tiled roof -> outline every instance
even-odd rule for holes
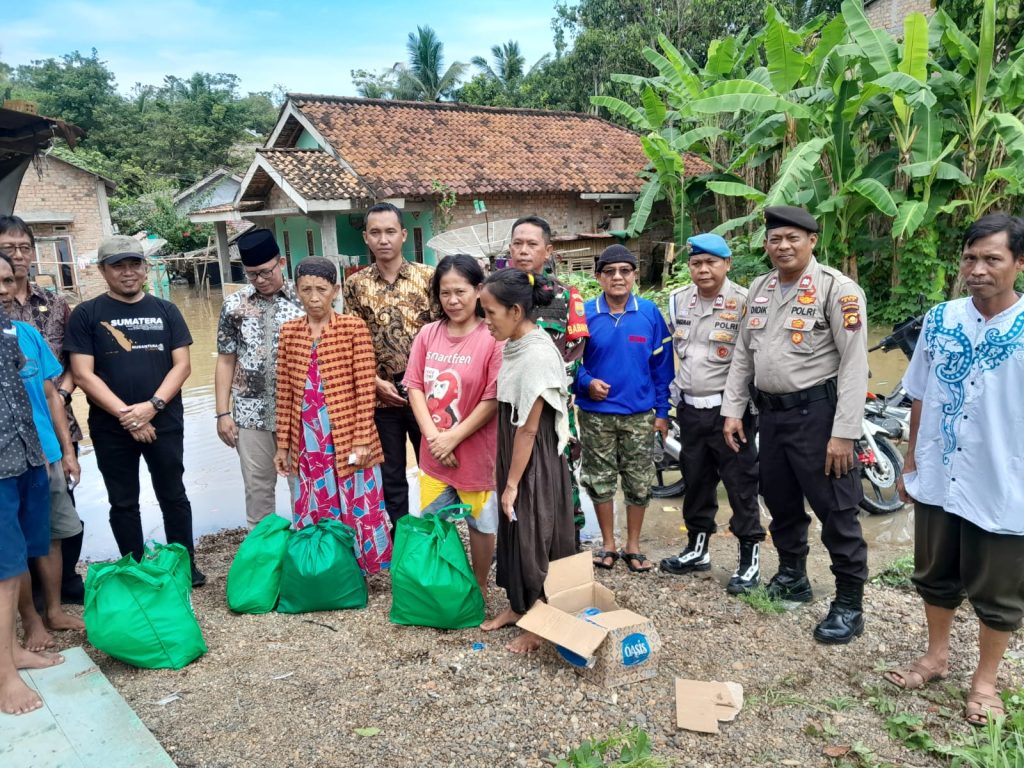
[[[430,186],[433,179],[449,185],[458,194],[518,192],[638,193],[643,183],[637,173],[648,164],[636,134],[604,120],[576,113],[307,95],[289,94],[290,100],[378,197],[435,194]],[[688,176],[710,170],[699,158],[686,157]],[[285,133],[278,140],[289,141]]]
[[[275,149],[258,149],[259,155],[263,157],[297,193],[307,200],[335,200],[372,197],[372,193],[332,157],[320,149]]]

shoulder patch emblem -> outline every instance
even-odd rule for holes
[[[862,321],[858,311],[852,311],[848,312],[844,312],[843,319],[844,328],[849,331],[854,331],[860,329],[862,326]]]

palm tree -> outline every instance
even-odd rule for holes
[[[409,59],[408,65],[395,65],[399,70],[398,97],[426,101],[439,101],[450,95],[467,69],[467,65],[460,62],[453,62],[445,71],[444,67],[443,44],[430,26],[417,27],[417,32],[409,34],[407,44]]]
[[[476,56],[471,59],[471,63],[481,69],[484,75],[499,82],[507,90],[513,87],[516,82],[530,75],[549,61],[550,55],[546,54],[536,61],[527,72],[525,69],[525,59],[521,53],[518,42],[510,39],[507,43],[492,46],[491,51],[494,63],[493,68],[482,56]]]

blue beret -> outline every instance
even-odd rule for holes
[[[703,253],[722,258],[731,258],[731,251],[725,239],[716,234],[704,233],[687,238],[687,242],[691,249],[691,253],[694,255]]]

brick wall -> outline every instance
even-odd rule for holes
[[[514,195],[483,195],[477,197],[486,202],[489,220],[514,219],[533,213],[544,218],[551,224],[553,236],[596,232],[598,224],[607,216],[623,218],[627,225],[634,206],[631,200],[610,200],[601,202],[581,199],[578,193],[547,193]],[[627,241],[625,245],[637,255],[642,275],[646,276],[649,270],[652,254],[658,243],[671,233],[669,227],[665,232],[649,228],[639,238]],[[450,229],[484,223],[484,216],[474,212],[472,197],[458,199]],[[557,250],[574,249],[585,247],[589,250],[581,255],[598,255],[603,246],[616,242],[591,240],[581,244],[569,242],[555,245]],[[608,212],[603,208],[606,203],[620,206],[618,210]],[[659,217],[652,216],[652,221]]]
[[[902,36],[904,18],[912,12],[920,12],[929,18],[934,12],[934,0],[875,0],[865,6],[864,10],[869,22],[873,27],[886,29],[890,34]]]
[[[100,241],[112,232],[104,182],[97,176],[51,156],[42,160],[40,165],[41,175],[33,165],[27,171],[21,184],[14,214],[24,216],[43,211],[72,215],[73,222],[58,224],[46,223],[32,224],[35,237],[66,237],[70,239],[79,289],[82,298],[89,298],[103,292],[107,286],[93,263],[83,267],[78,266],[79,256],[89,255],[92,262]],[[61,231],[55,227],[67,227]]]

